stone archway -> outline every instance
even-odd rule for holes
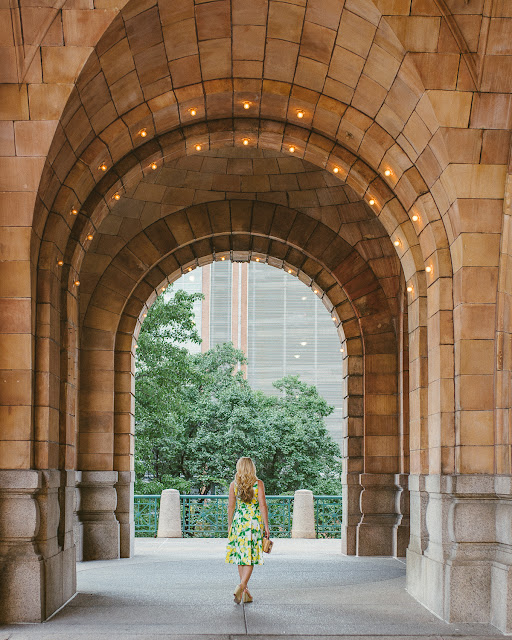
[[[6,305],[25,317],[15,329],[7,322],[10,349],[2,356],[4,405],[24,422],[21,430],[9,419],[3,458],[2,495],[24,515],[25,528],[8,527],[4,587],[9,620],[41,620],[57,609],[73,593],[74,545],[72,533],[76,474],[81,474],[78,510],[92,522],[115,523],[115,445],[123,439],[114,430],[115,385],[124,378],[121,364],[112,389],[95,389],[94,371],[110,380],[128,351],[120,346],[137,324],[136,308],[145,303],[143,281],[152,288],[189,261],[224,251],[258,252],[289,263],[308,278],[319,278],[354,346],[355,405],[365,408],[353,417],[350,440],[357,452],[353,485],[366,487],[362,502],[366,523],[353,499],[353,513],[364,527],[383,524],[365,498],[380,490],[361,464],[372,462],[371,447],[397,440],[392,457],[406,467],[406,452],[410,450],[411,536],[408,551],[408,589],[443,619],[506,622],[489,595],[507,580],[509,565],[501,551],[511,545],[497,525],[509,494],[509,439],[497,417],[506,414],[506,375],[500,361],[508,331],[505,318],[495,319],[500,224],[493,205],[503,199],[504,162],[487,150],[478,164],[467,140],[458,156],[460,135],[482,128],[510,130],[503,106],[509,97],[493,98],[499,57],[482,50],[478,69],[456,17],[445,8],[427,16],[382,14],[370,0],[301,7],[272,0],[252,3],[218,1],[180,8],[163,1],[147,6],[131,1],[120,11],[85,10],[80,17],[60,4],[45,8],[45,19],[30,33],[28,16],[13,78],[37,78],[38,46],[66,24],[66,45],[41,50],[45,81],[7,91],[6,112],[22,123],[17,129],[20,157],[9,159],[3,184],[14,194],[9,201],[20,217],[20,233],[8,228],[1,247],[26,299],[8,302],[21,292],[3,284]],[[298,203],[269,202],[293,218],[288,230],[258,232],[245,225],[240,204],[240,230],[230,220],[203,236],[191,228],[192,206],[207,203],[195,221],[210,219],[210,206],[222,191],[230,212],[240,193],[259,206],[263,188],[233,193],[208,187],[201,201],[165,203],[176,207],[154,221],[149,206],[143,222],[120,223],[120,242],[101,230],[115,223],[116,193],[124,203],[140,190],[148,195],[152,166],[227,148],[242,148],[245,137],[255,149],[300,157],[339,183],[323,181],[328,194],[348,186],[354,203],[385,231],[371,239],[362,220],[348,233],[349,206],[320,204],[318,188],[302,188]],[[383,356],[393,340],[395,392],[372,395],[395,396],[393,413],[371,413],[369,399],[375,389],[369,356]],[[23,157],[23,121],[30,117],[43,142],[40,157]],[[487,538],[465,526],[474,513],[497,526]],[[500,43],[500,8],[493,4],[489,47]],[[154,250],[165,227],[177,244],[163,256]],[[444,70],[457,61],[456,85],[433,72],[436,60]],[[484,597],[466,590],[466,574],[478,575]],[[178,226],[161,220],[168,215],[187,220],[188,232],[178,239]],[[338,264],[327,259],[330,245],[343,256],[346,242],[352,247]],[[485,354],[480,369],[469,363],[468,348]],[[180,258],[172,268],[161,270],[158,264],[173,252]],[[501,309],[506,309],[507,288],[505,274],[499,283]],[[106,416],[95,415],[87,432],[87,403]],[[33,608],[22,611],[17,603],[27,593]],[[486,285],[484,297],[471,286],[471,278]],[[502,272],[506,273],[507,240],[503,235]],[[314,197],[319,206],[304,207],[304,197]],[[381,416],[393,415],[391,435]],[[403,336],[407,314],[409,352]],[[113,323],[106,333],[93,324]],[[486,224],[472,220],[484,210]],[[120,308],[103,308],[104,297]],[[306,248],[311,234],[317,254]],[[346,221],[334,230],[333,216]],[[393,327],[381,335],[376,325]],[[498,367],[494,366],[496,328]],[[386,514],[404,512],[391,505]],[[410,388],[402,381],[408,369]]]

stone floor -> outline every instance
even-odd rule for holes
[[[238,581],[236,567],[224,563],[224,540],[136,539],[134,558],[121,560],[78,563],[78,593],[72,601],[45,623],[37,625],[17,625],[0,627],[0,640],[210,640],[222,640],[280,638],[312,638],[332,640],[346,636],[353,640],[422,637],[429,640],[439,640],[451,636],[471,636],[471,640],[501,636],[493,627],[481,625],[455,625],[442,622],[420,605],[405,592],[405,564],[390,558],[366,558],[344,557],[339,551],[339,540],[277,540],[271,555],[265,558],[265,566],[255,568],[250,586],[255,602],[244,606],[234,604],[232,592]]]

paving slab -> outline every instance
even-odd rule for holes
[[[265,565],[255,567],[250,587],[255,602],[245,605],[234,605],[232,592],[238,581],[236,566],[225,564],[225,541],[212,539],[136,539],[134,558],[109,561],[77,563],[77,595],[44,624],[0,626],[0,640],[275,640],[297,640],[304,638],[315,640],[392,640],[418,640],[441,640],[465,637],[475,640],[494,640],[502,635],[490,625],[456,625],[443,623],[405,592],[405,563],[392,558],[359,558],[342,556],[340,540],[277,540],[271,555],[265,557]]]

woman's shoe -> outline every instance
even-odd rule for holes
[[[247,589],[243,592],[243,597],[242,599],[243,603],[249,603],[253,602],[253,599],[251,595]]]
[[[241,601],[244,593],[244,589],[242,585],[240,583],[236,588],[234,592],[234,602],[239,605]]]

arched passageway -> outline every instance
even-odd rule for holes
[[[478,165],[467,139],[466,156],[457,156],[455,140],[469,125],[489,118],[482,91],[494,91],[487,66],[476,67],[458,21],[441,2],[425,3],[433,13],[382,15],[379,2],[356,0],[289,4],[281,1],[147,2],[130,1],[121,11],[51,7],[17,62],[18,94],[9,93],[8,111],[29,120],[42,151],[33,161],[14,164],[4,179],[10,194],[8,223],[19,215],[21,234],[8,231],[2,245],[7,265],[3,274],[21,288],[3,287],[8,343],[2,362],[5,416],[18,415],[7,424],[0,482],[10,513],[26,513],[22,528],[16,518],[6,520],[3,592],[7,620],[43,620],[73,595],[76,544],[85,559],[130,556],[133,537],[130,500],[133,477],[133,350],[145,310],[164,286],[189,269],[215,259],[263,260],[292,272],[321,297],[346,339],[348,385],[343,550],[352,555],[407,555],[409,592],[445,620],[490,622],[507,629],[511,598],[507,589],[509,536],[500,524],[510,506],[510,448],[506,385],[508,326],[505,312],[495,321],[505,161],[497,151]],[[456,84],[430,90],[436,62],[455,74]],[[506,116],[498,111],[488,129],[510,129]],[[29,46],[40,49],[45,82],[37,83],[37,60]],[[501,275],[500,304],[507,310],[507,279]],[[473,519],[495,523],[489,528],[471,527]],[[506,594],[498,604],[490,595],[498,590]],[[70,63],[63,68],[55,62],[57,53]],[[22,6],[16,15],[27,24],[28,15]],[[469,587],[469,575],[478,580],[479,590]],[[20,145],[25,128],[17,122]],[[59,25],[67,37],[58,42]],[[411,498],[409,537],[408,488]]]

